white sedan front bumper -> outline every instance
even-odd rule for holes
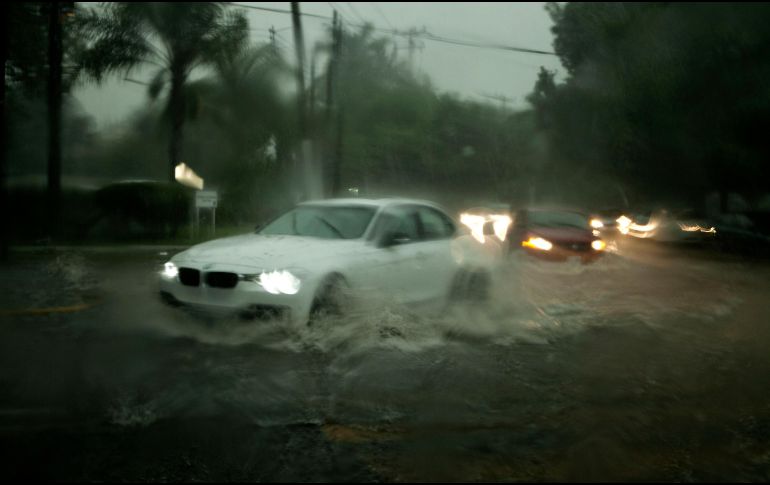
[[[220,288],[208,286],[205,279],[206,272],[192,265],[184,265],[188,268],[200,270],[200,280],[198,285],[186,285],[181,282],[179,276],[170,277],[162,273],[159,276],[159,289],[162,295],[168,300],[183,304],[210,310],[219,313],[225,312],[246,313],[274,310],[275,313],[285,317],[296,323],[305,323],[308,319],[314,293],[307,281],[298,292],[292,295],[284,294],[272,294],[268,292],[257,282],[240,279],[233,288]],[[223,271],[218,267],[215,271]]]

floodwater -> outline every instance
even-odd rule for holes
[[[385,481],[540,481],[571,480],[756,481],[770,479],[770,265],[640,241],[623,244],[592,265],[547,263],[516,255],[497,269],[492,299],[485,305],[457,306],[442,314],[420,312],[367,297],[341,318],[328,318],[311,327],[197,315],[160,304],[152,275],[169,256],[155,251],[27,253],[2,271],[3,307],[74,308],[69,312],[2,316],[0,445],[16,443],[15,451],[3,459],[8,478],[164,480]]]

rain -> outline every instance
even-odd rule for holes
[[[3,4],[3,89],[0,173],[0,433],[2,479],[19,481],[390,482],[764,482],[770,478],[770,184],[766,130],[770,116],[770,7],[763,4],[301,2],[27,2]]]

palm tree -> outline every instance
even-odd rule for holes
[[[289,95],[281,92],[281,86],[291,79],[292,71],[274,48],[268,45],[256,45],[220,56],[214,64],[212,75],[189,83],[185,91],[190,119],[190,133],[194,134],[201,154],[205,155],[201,163],[206,171],[207,179],[222,188],[235,207],[258,206],[257,200],[264,196],[264,182],[276,188],[280,179],[288,174],[284,165],[285,148],[295,142],[293,110],[288,107]]]
[[[248,23],[243,13],[227,11],[223,2],[121,2],[106,4],[102,9],[93,9],[83,16],[81,27],[88,46],[80,55],[80,64],[85,73],[99,82],[109,73],[126,73],[142,65],[150,65],[157,68],[148,90],[150,97],[154,99],[168,86],[166,112],[171,128],[168,151],[170,180],[174,181],[174,169],[181,160],[183,129],[187,110],[184,89],[194,68],[214,65],[223,54],[240,50],[248,40]]]

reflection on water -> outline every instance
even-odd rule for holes
[[[291,327],[281,321],[246,321],[236,318],[198,316],[161,305],[145,275],[150,273],[144,265],[91,263],[93,274],[84,276],[69,261],[65,270],[81,279],[96,275],[104,303],[67,325],[81,330],[52,344],[47,360],[78,363],[71,375],[60,372],[63,389],[77,389],[74,394],[47,388],[35,360],[16,367],[29,389],[46,389],[58,404],[71,402],[120,429],[150,433],[167,420],[200,418],[233,419],[259,426],[317,426],[332,443],[354,443],[359,457],[380,476],[392,480],[654,480],[759,479],[770,469],[766,431],[770,429],[770,367],[765,355],[770,331],[760,324],[767,322],[767,268],[748,269],[737,262],[627,257],[618,252],[589,265],[548,263],[515,256],[499,268],[489,303],[452,306],[442,312],[416,310],[365,295],[357,299],[345,317],[323,319],[310,326]]]

